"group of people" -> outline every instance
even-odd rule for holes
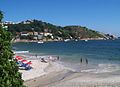
[[[84,63],[84,64],[88,64],[88,59],[86,58],[80,58],[80,62],[81,64]],[[48,59],[52,61],[59,60],[59,56],[55,57],[57,58],[52,58],[52,56],[49,56]],[[41,57],[41,62],[46,62],[48,62],[44,60],[46,59],[42,58]],[[37,54],[35,54],[35,55],[37,59]]]
[[[80,63],[84,63],[88,64],[88,59],[86,58],[83,59],[82,57],[80,60]]]
[[[40,56],[41,62],[43,62],[47,63],[49,61],[53,61],[53,62],[60,59],[59,56],[54,57],[52,56],[48,56],[48,58],[41,58]],[[35,55],[37,59],[37,54],[35,54]]]

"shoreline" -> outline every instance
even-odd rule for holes
[[[48,40],[30,40],[24,39],[20,40],[21,39],[13,41],[13,43],[22,42],[40,42],[38,41],[45,42],[56,42],[63,41],[67,42],[66,41],[64,41],[68,39],[59,40],[55,39],[55,40],[50,39]],[[69,39],[68,41],[82,41],[95,40],[118,40],[116,39],[110,39],[98,38],[83,38],[81,39]]]
[[[28,70],[20,70],[18,71],[22,73],[22,79],[25,81],[29,80],[42,76],[46,75],[52,72],[58,72],[64,70],[73,70],[69,68],[64,66],[57,62],[57,60],[55,61],[47,59],[48,58],[50,57],[48,56],[38,56],[37,58],[34,56],[25,55],[21,54],[19,54],[19,53],[15,55],[20,56],[21,56],[23,60],[26,59],[24,60],[31,61],[32,64],[31,65],[32,69]],[[44,58],[46,62],[42,62],[41,59],[42,58]],[[54,59],[54,56],[53,57]]]
[[[120,69],[117,65],[105,64],[98,64],[98,69],[88,69],[77,71],[71,68],[66,67],[60,63],[58,62],[52,62],[45,63],[41,62],[39,58],[37,60],[35,56],[33,56],[27,55],[25,59],[29,60],[29,57],[32,62],[33,64],[32,67],[34,68],[28,71],[22,71],[22,77],[25,81],[24,84],[28,87],[80,87],[78,86],[85,87],[107,87],[105,86],[110,87],[120,86],[120,73],[119,75],[120,70],[118,69]],[[112,72],[112,69],[115,69],[115,68],[119,70],[118,72],[114,73],[114,70]],[[22,55],[20,56],[26,56],[24,55],[20,54]]]

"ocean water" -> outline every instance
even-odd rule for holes
[[[69,66],[78,68],[81,64],[81,60],[80,62],[81,58],[85,64],[86,63],[85,61],[87,58],[88,62],[87,68],[91,66],[94,67],[99,67],[100,69],[111,70],[115,69],[116,70],[120,70],[120,40],[90,40],[88,41],[74,41],[62,42],[64,41],[58,42],[46,42],[41,44],[41,43],[32,42],[30,43],[15,43],[13,44],[13,48],[18,51],[28,51],[33,54],[36,54],[41,56],[46,55],[55,55],[60,57],[60,60],[66,63],[68,63]],[[93,69],[92,69],[93,71],[95,70]]]

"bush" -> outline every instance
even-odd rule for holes
[[[13,52],[11,50],[11,33],[10,33],[3,29],[1,25],[0,26],[0,87],[24,87],[23,84],[23,80],[21,78],[21,73],[18,72],[18,67],[15,62],[13,58]],[[3,16],[2,12],[0,10],[0,21],[2,20]]]

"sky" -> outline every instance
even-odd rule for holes
[[[0,10],[2,10],[4,14],[4,18],[3,21],[9,21],[18,22],[29,19],[36,19],[51,23],[55,25],[61,26],[76,25],[85,26],[91,29],[105,33],[108,33],[120,36],[120,0],[0,0]]]

